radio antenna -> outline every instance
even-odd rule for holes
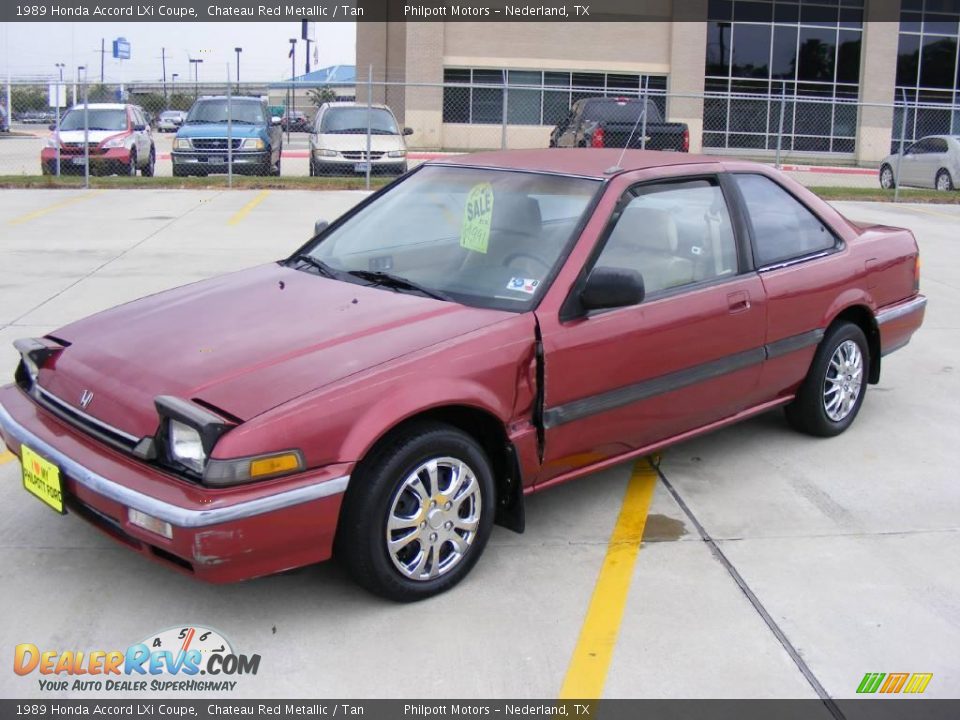
[[[621,164],[626,151],[628,149],[637,129],[642,121],[645,127],[647,108],[647,92],[649,76],[644,76],[643,81],[642,96],[642,104],[641,111],[632,129],[617,161],[615,165],[604,171],[604,174],[612,174],[623,169]]]

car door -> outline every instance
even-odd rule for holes
[[[762,283],[750,269],[745,234],[737,221],[719,175],[709,175],[634,185],[625,192],[559,317],[539,313],[544,356],[544,461],[540,483],[598,461],[655,446],[659,442],[731,416],[756,402],[755,391],[764,355],[765,307]],[[610,267],[641,273],[647,291],[644,300],[636,305],[582,315],[575,310],[580,290],[593,267]]]
[[[832,261],[830,256],[843,249],[843,243],[826,222],[774,179],[759,173],[736,173],[731,176],[741,197],[752,240],[754,259],[767,302],[767,333],[764,342],[768,356],[759,382],[759,395],[764,398],[782,397],[789,394],[806,375],[823,332],[821,325],[836,299],[837,288],[849,283],[850,269],[848,265]]]
[[[925,141],[928,152],[923,155],[920,171],[922,174],[918,181],[922,186],[936,188],[936,177],[940,169],[948,167],[948,148],[947,141],[942,138],[927,138]]]
[[[922,179],[922,168],[926,151],[926,141],[922,139],[908,147],[901,161],[900,174],[900,184],[915,186],[921,183]]]

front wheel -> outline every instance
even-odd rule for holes
[[[361,464],[351,481],[339,522],[335,549],[336,555],[356,581],[371,592],[396,601],[416,601],[447,591],[465,577],[480,557],[492,529],[495,505],[495,491],[491,465],[484,451],[472,437],[453,427],[436,422],[415,425],[393,437]]]
[[[953,182],[949,172],[945,169],[941,169],[936,176],[935,186],[938,191],[952,191],[954,188]]]
[[[795,429],[814,436],[829,437],[840,434],[851,425],[859,411],[866,393],[868,372],[870,365],[869,347],[863,331],[857,326],[850,323],[841,323],[832,327],[821,341],[807,376],[801,385],[795,399],[785,408],[788,421]]]
[[[130,176],[135,176],[137,172],[138,167],[137,160],[137,155],[135,150],[131,150],[129,157],[129,163],[126,169],[126,174]]]
[[[893,171],[891,167],[885,164],[881,167],[879,176],[880,184],[883,189],[894,189],[896,185]]]

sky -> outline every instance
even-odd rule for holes
[[[179,73],[177,81],[193,79],[193,69],[187,60],[191,57],[204,59],[199,68],[199,80],[211,82],[226,78],[228,62],[231,79],[236,77],[236,47],[243,47],[240,59],[240,81],[275,81],[290,78],[289,39],[301,37],[300,22],[218,22],[214,23],[178,22],[133,22],[119,23],[89,22],[1,23],[0,80],[6,79],[8,69],[13,80],[51,78],[57,73],[56,62],[66,63],[65,77],[71,77],[78,65],[88,65],[90,80],[100,80],[100,40],[104,38],[107,54],[104,63],[105,82],[158,81],[162,79],[162,48],[166,49],[168,82],[172,73]],[[355,64],[355,23],[314,23],[318,61],[314,61],[311,42],[311,69],[338,64]],[[124,36],[131,44],[131,60],[115,61],[111,55],[112,39]],[[296,54],[296,71],[299,76],[305,70],[305,42],[298,40]]]

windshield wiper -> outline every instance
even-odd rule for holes
[[[399,290],[412,290],[435,299],[445,301],[451,301],[450,296],[438,291],[427,288],[415,282],[403,277],[380,271],[352,270],[346,274],[369,281],[381,286]]]
[[[314,268],[322,275],[329,278],[338,279],[338,273],[325,263],[305,253],[297,255],[294,259],[296,260],[303,261]]]

